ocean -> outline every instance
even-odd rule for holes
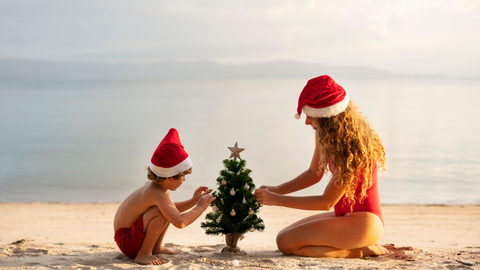
[[[0,82],[0,202],[64,202],[68,203],[121,202],[130,192],[147,182],[145,167],[149,164],[152,153],[169,129],[173,127],[179,131],[180,137],[194,164],[193,172],[179,189],[171,194],[174,200],[190,199],[195,188],[202,185],[214,188],[219,171],[223,169],[222,160],[230,157],[228,147],[238,142],[238,146],[246,149],[241,154],[256,185],[276,185],[292,179],[308,168],[314,149],[314,131],[304,124],[305,116],[298,120],[294,118],[298,96],[307,81],[298,79],[255,79],[249,80],[187,81],[93,82]],[[387,155],[388,169],[385,175],[380,174],[379,185],[382,204],[480,204],[480,95],[480,80],[439,80],[338,80],[363,113],[368,117],[384,142]],[[322,193],[328,179],[326,176],[321,182],[293,195],[313,195]]]

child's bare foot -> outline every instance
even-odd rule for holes
[[[361,253],[362,252],[363,257],[374,256],[379,256],[385,254],[389,252],[386,248],[378,244],[376,244],[374,245],[361,248],[360,249]]]
[[[178,252],[176,250],[164,247],[159,248],[161,249],[155,249],[153,250],[153,254],[178,254]]]
[[[148,265],[160,265],[166,262],[159,259],[159,258],[154,256],[150,254],[138,254],[136,258],[135,257],[135,261],[137,264]]]

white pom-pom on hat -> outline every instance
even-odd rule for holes
[[[297,113],[295,113],[295,119],[298,119],[296,120],[300,119],[301,116]]]

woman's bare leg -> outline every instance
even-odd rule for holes
[[[297,221],[294,223],[286,227],[279,232],[281,232],[285,230],[289,230],[289,229],[306,223],[312,221],[328,218],[332,218],[336,217],[335,213],[332,211],[327,211],[329,212],[325,212],[313,215],[302,219]]]
[[[285,254],[297,255],[315,257],[339,257],[346,258],[379,255],[383,254],[387,251],[382,247],[376,244],[383,234],[383,225],[380,219],[375,214],[364,212],[355,212],[343,217],[335,217],[334,215],[325,213],[305,218],[289,226],[281,231],[277,237],[277,244],[279,249]]]
[[[344,258],[360,258],[364,257],[380,255],[387,253],[389,251],[382,246],[378,244],[373,245],[355,249],[340,249],[331,247],[323,246],[310,246],[304,247],[298,250],[299,251],[295,255],[307,256],[312,257],[321,257]]]

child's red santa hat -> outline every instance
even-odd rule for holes
[[[177,129],[171,128],[167,134],[157,147],[151,159],[150,170],[160,177],[170,177],[174,176],[191,168],[193,164],[190,159],[188,154],[184,148],[180,140],[179,135]]]
[[[308,116],[321,118],[324,117],[330,117],[338,115],[345,110],[349,102],[349,94],[328,75],[323,75],[309,80],[300,95],[298,103],[297,112],[295,116],[296,119],[300,119],[302,111]]]

